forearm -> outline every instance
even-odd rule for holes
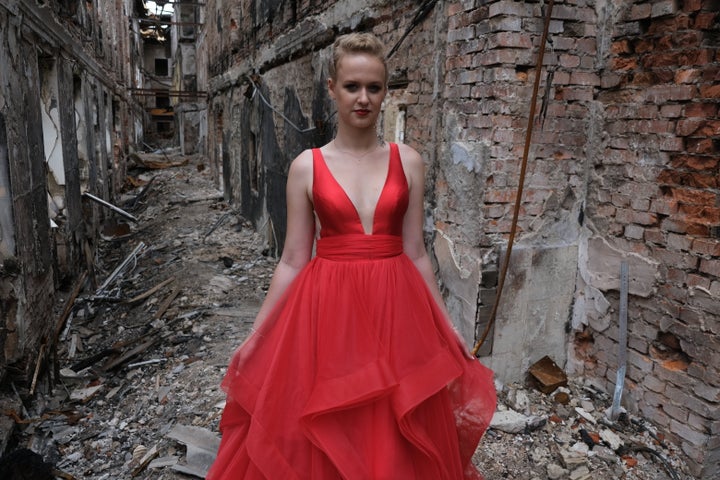
[[[297,276],[302,269],[302,266],[294,266],[286,262],[281,259],[275,268],[269,288],[259,311],[255,319],[253,327],[257,330],[275,306],[284,293]]]
[[[434,299],[442,311],[446,319],[450,322],[450,317],[439,289],[432,265],[429,256],[425,253],[419,255],[415,258],[410,257],[414,264],[424,280]]]

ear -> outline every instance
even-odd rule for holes
[[[334,101],[336,99],[334,90],[335,86],[335,83],[332,78],[328,78],[327,83],[328,88],[328,92],[330,96]]]

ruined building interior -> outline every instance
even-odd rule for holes
[[[289,163],[300,151],[332,140],[334,119],[326,87],[328,51],[336,35],[352,31],[374,31],[389,47],[390,82],[379,131],[386,140],[410,143],[426,161],[426,239],[448,309],[469,347],[488,333],[477,354],[502,383],[525,381],[529,368],[548,356],[570,377],[583,377],[612,396],[621,377],[624,409],[641,414],[679,448],[693,478],[716,479],[720,468],[720,146],[720,3],[716,0],[469,0],[328,0],[0,0],[0,384],[4,393],[30,401],[29,390],[38,376],[52,376],[59,327],[58,301],[74,288],[95,290],[107,274],[94,269],[105,227],[128,221],[113,208],[130,188],[128,170],[141,152],[173,151],[201,158],[224,201],[242,214],[267,244],[270,255],[279,253],[285,233],[284,187]],[[527,152],[527,175],[520,184],[521,160]]]

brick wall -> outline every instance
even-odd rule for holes
[[[537,72],[536,63],[543,23],[543,4],[530,1],[439,1],[430,17],[420,22],[390,61],[390,70],[404,80],[387,98],[393,116],[406,111],[405,139],[422,153],[428,165],[427,205],[428,232],[448,306],[469,342],[475,339],[488,315],[510,228],[534,80],[540,74],[541,86],[513,260],[493,338],[492,356],[484,358],[505,381],[516,377],[538,357],[549,353],[571,373],[587,377],[609,392],[614,388],[617,357],[620,261],[629,262],[629,363],[624,400],[627,408],[643,414],[682,446],[698,478],[711,478],[718,467],[719,340],[720,284],[718,153],[718,0],[657,1],[579,0],[555,2],[544,68]],[[331,109],[323,93],[323,63],[336,33],[354,30],[373,30],[391,47],[406,30],[419,2],[306,1],[293,3],[208,0],[206,29],[211,101],[224,113],[223,134],[211,138],[210,144],[221,144],[224,157],[251,160],[241,144],[227,141],[234,120],[227,115],[249,89],[241,76],[255,72],[272,104],[299,123],[324,127]],[[302,143],[277,114],[269,114],[272,143],[288,159]],[[234,194],[239,199],[248,185],[237,177]],[[240,115],[255,115],[264,107],[258,103]],[[243,166],[231,167],[242,178]]]
[[[683,447],[698,478],[709,478],[718,470],[717,417],[720,392],[717,325],[720,308],[719,164],[720,160],[718,2],[697,0],[640,2],[555,2],[540,93],[518,230],[518,248],[539,251],[564,242],[578,247],[576,289],[569,309],[574,338],[566,367],[572,373],[592,378],[607,391],[613,391],[617,366],[619,271],[622,259],[630,263],[629,360],[625,398],[627,407],[646,416]],[[500,263],[510,227],[526,128],[543,16],[542,4],[516,1],[449,2],[448,19],[444,122],[446,150],[457,144],[471,153],[476,165],[457,173],[457,156],[446,154],[437,184],[436,225],[459,252],[481,264],[480,277]],[[523,290],[538,289],[543,280],[517,280],[534,272],[519,259],[510,265],[511,283],[500,306],[513,313],[499,316],[493,358],[502,358],[503,326],[523,313],[504,306],[523,301]],[[489,312],[478,293],[477,318],[481,321]],[[530,356],[543,346],[538,337],[522,356]]]
[[[720,343],[718,324],[720,317],[720,231],[720,178],[718,171],[720,136],[720,86],[718,2],[692,0],[683,2],[664,1],[618,4],[609,51],[603,63],[602,85],[596,96],[604,111],[602,154],[593,161],[588,200],[588,218],[594,223],[596,234],[624,256],[635,255],[656,263],[652,290],[642,296],[630,297],[628,392],[632,406],[654,421],[679,444],[691,460],[695,474],[706,479],[717,473],[720,454],[712,435],[717,435],[720,394],[720,359],[716,353]],[[602,352],[615,351],[616,329],[597,331],[589,328],[596,341],[589,354],[600,362],[587,372],[603,376],[609,388],[614,382],[615,366],[613,356]]]

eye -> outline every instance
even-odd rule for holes
[[[381,86],[377,85],[372,85],[368,87],[368,90],[372,93],[377,93],[381,92],[382,88]]]
[[[344,88],[349,91],[352,92],[356,91],[358,87],[357,84],[353,83],[349,83],[344,85]]]

